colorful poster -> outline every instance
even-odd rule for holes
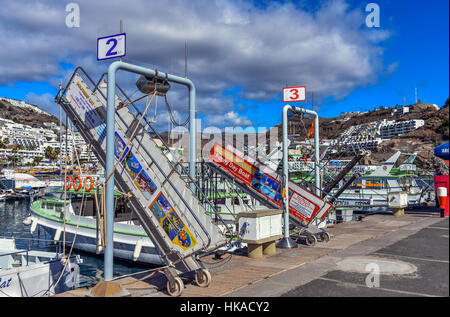
[[[143,169],[141,165],[137,159],[127,147],[125,150],[126,144],[116,131],[115,134],[115,140],[114,153],[116,158],[119,159],[122,155],[122,164],[125,159],[125,169],[133,182],[136,186],[141,192],[146,199],[150,201],[152,196],[157,191],[157,186],[147,173]],[[121,152],[124,152],[123,156]]]
[[[173,244],[180,246],[183,250],[187,250],[197,244],[197,242],[183,222],[179,216],[175,211],[162,192],[161,192],[149,207],[153,214],[158,220],[161,226]]]
[[[151,196],[154,194],[157,189],[157,187],[153,181],[149,176],[143,169],[138,175],[135,180],[135,183],[140,190],[143,194],[146,199],[150,200]]]
[[[244,159],[244,154],[227,143],[225,148],[216,143],[212,148],[209,157],[211,161],[221,167],[233,176],[282,208],[282,195],[281,176],[277,173],[266,166],[261,165],[251,158]],[[300,187],[292,182],[289,182],[289,210],[291,214],[299,220],[308,222],[317,214],[322,220],[331,208],[333,206],[320,198]]]
[[[77,106],[73,108],[78,109],[78,113],[82,119],[84,119],[85,123],[90,130],[94,130],[94,135],[97,134],[100,145],[106,137],[105,122],[104,118],[99,109],[102,109],[102,104],[98,98],[94,95],[79,74],[76,73],[69,87],[66,97],[72,105]]]
[[[114,152],[115,157],[118,159],[122,156],[122,160],[125,158],[129,150],[128,146],[125,150],[126,144],[122,139],[116,131],[115,133]]]
[[[137,175],[141,172],[142,168],[142,167],[139,162],[134,155],[130,152],[129,152],[126,158],[126,161],[125,168],[132,179],[135,179]]]

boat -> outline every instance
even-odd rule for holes
[[[73,245],[74,249],[98,255],[103,255],[102,237],[101,222],[102,216],[98,211],[94,190],[88,191],[83,188],[79,190],[70,189],[65,191],[61,190],[53,195],[44,197],[35,201],[30,204],[31,220],[30,230],[33,234],[38,225],[55,240],[61,241],[65,226],[65,236],[66,245]],[[113,256],[117,259],[143,264],[160,265],[164,264],[155,246],[127,204],[127,197],[116,191],[114,195],[115,204],[114,233],[114,243]],[[234,194],[223,194],[216,197],[219,213],[222,217],[226,217],[226,223],[234,225],[237,213],[246,210],[248,202],[243,193],[238,196]],[[222,250],[232,251],[245,245],[236,240]],[[64,220],[64,203],[66,207],[65,222]],[[101,196],[100,189],[97,197]]]
[[[419,177],[416,173],[416,166],[413,164],[416,157],[415,154],[408,157],[398,168],[393,168],[401,154],[400,150],[372,172],[364,175],[356,179],[340,196],[336,201],[335,205],[338,207],[350,207],[360,211],[385,211],[389,210],[387,202],[388,194],[394,192],[403,191],[407,193],[408,197],[408,207],[414,207],[424,206],[430,201],[434,200],[434,196],[431,177]],[[339,189],[336,187],[331,195]]]
[[[79,286],[79,264],[83,263],[79,255],[72,255],[68,258],[63,256],[61,253],[35,250],[25,250],[17,249],[15,240],[11,238],[0,238],[0,297],[38,297],[49,296],[71,290]]]
[[[20,192],[26,196],[30,196],[38,193],[39,192],[45,193],[52,192],[57,189],[59,189],[63,186],[63,182],[60,177],[54,178],[41,179],[37,177],[30,174],[24,173],[19,173],[12,170],[8,170],[4,169],[0,178],[0,187],[3,189],[11,189],[16,192]]]
[[[74,249],[94,254],[101,255],[103,252],[101,227],[98,226],[100,215],[96,204],[94,191],[87,191],[83,189],[79,191],[72,190],[56,193],[51,197],[44,197],[31,203],[30,207],[32,224],[30,231],[34,232],[38,225],[55,240],[63,240],[64,224],[65,222],[65,237],[66,245],[73,245]],[[114,196],[116,208],[114,222],[114,257],[123,260],[147,264],[163,265],[163,262],[154,245],[127,205],[125,197],[116,191]],[[65,220],[64,222],[64,203],[66,207]]]

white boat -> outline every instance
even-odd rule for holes
[[[79,282],[79,264],[83,262],[78,255],[71,255],[69,259],[63,259],[61,254],[54,252],[31,250],[21,250],[16,248],[15,240],[10,238],[0,238],[0,297],[37,297],[48,296],[71,290],[77,287]]]
[[[427,181],[426,179],[420,179],[415,173],[415,166],[413,163],[415,155],[411,156],[402,164],[398,168],[394,168],[394,165],[402,153],[398,152],[371,173],[360,177],[347,189],[343,192],[334,205],[341,207],[351,207],[356,210],[367,211],[381,211],[390,210],[387,205],[388,194],[394,192],[403,191],[408,194],[408,205],[417,207],[425,204],[429,201],[434,200],[433,186],[430,186],[431,178]]]
[[[56,179],[50,179],[42,180],[32,175],[24,173],[19,173],[9,170],[3,170],[3,174],[0,180],[3,188],[6,189],[12,189],[14,192],[23,194],[23,196],[31,196],[36,194],[40,192],[44,193],[48,193],[58,189],[62,188],[63,182],[60,178]]]
[[[147,264],[160,265],[164,264],[155,246],[129,208],[123,196],[115,194],[114,245],[113,254],[115,258],[123,260]],[[66,245],[71,246],[73,241],[74,249],[96,254],[103,254],[101,239],[102,234],[97,224],[98,213],[93,192],[77,191],[72,190],[67,192],[65,224]],[[47,232],[53,240],[63,240],[64,222],[64,192],[61,192],[57,198],[43,198],[31,203],[30,207],[31,215],[31,226],[30,231],[34,232],[39,225]],[[246,245],[235,242],[223,249],[230,251]],[[236,215],[221,211],[221,216],[228,214],[228,223],[233,223]],[[234,204],[236,213],[240,212],[243,207]],[[84,207],[80,206],[83,202]],[[231,195],[227,200],[231,199]]]
[[[147,235],[137,219],[133,217],[131,210],[122,201],[123,197],[116,195],[115,200],[116,208],[114,224],[114,257],[124,260],[132,261],[149,264],[163,265],[163,262],[156,249],[153,243]],[[98,213],[94,199],[93,192],[86,193],[84,199],[81,193],[77,193],[73,191],[69,191],[66,203],[65,228],[65,237],[66,245],[72,246],[72,241],[76,240],[73,245],[74,249],[81,250],[89,253],[102,254],[103,250],[101,240],[101,233],[97,225],[97,217]],[[54,240],[63,240],[64,222],[64,201],[63,197],[64,193],[58,198],[43,198],[31,203],[30,207],[32,224],[30,229],[33,233],[39,224]],[[84,207],[81,206],[83,200]]]

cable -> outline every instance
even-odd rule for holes
[[[175,118],[173,113],[173,109],[172,108],[168,102],[167,97],[167,95],[164,95],[165,103],[168,110],[169,116],[170,119],[173,124],[178,127],[185,126],[189,123],[190,118],[190,114],[188,117],[183,123],[178,123]]]

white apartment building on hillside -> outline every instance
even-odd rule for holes
[[[408,121],[402,121],[398,122],[392,121],[387,121],[387,123],[381,127],[380,132],[381,139],[386,140],[394,138],[406,133],[413,131],[425,125],[425,120],[410,120]]]
[[[371,122],[351,127],[342,133],[340,137],[340,145],[336,148],[343,150],[353,150],[358,149],[375,150],[379,144],[386,140],[394,138],[406,133],[416,130],[425,124],[425,120],[419,120],[399,121],[383,119],[379,121]]]
[[[61,137],[61,143],[59,140],[59,135],[53,130],[41,127],[37,128],[13,122],[13,121],[0,118],[0,140],[6,146],[0,150],[0,157],[4,159],[8,157],[15,156],[25,160],[23,162],[31,162],[35,158],[45,158],[45,153],[47,146],[55,149],[59,149],[62,156],[72,157],[74,154],[74,149],[76,149],[80,160],[85,160],[93,162],[98,162],[93,153],[88,151],[88,148],[78,131],[73,133],[69,132],[67,136],[68,141],[66,146],[65,142],[67,137],[64,133]],[[11,145],[17,145],[22,147],[15,153],[13,153]],[[74,156],[74,161],[77,159]]]

